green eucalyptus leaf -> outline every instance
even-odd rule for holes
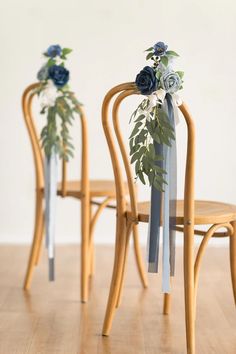
[[[146,117],[144,116],[146,115],[142,114],[136,119],[135,118],[135,122],[137,122],[141,121]]]
[[[47,63],[47,65],[46,63],[47,67],[50,67],[56,64],[56,61],[52,58],[50,58]]]
[[[129,142],[129,144],[130,150],[131,150],[133,146],[134,140],[132,137]]]
[[[139,160],[140,155],[139,157],[139,152],[135,152],[137,153],[134,153],[131,159],[131,164],[134,163],[138,158]]]
[[[132,155],[139,150],[140,146],[140,144],[135,144],[131,150],[130,153],[130,155]]]
[[[167,54],[165,55],[172,56],[178,57],[179,55],[174,51],[170,50],[165,53]]]
[[[141,182],[145,185],[146,184],[144,176],[142,171],[138,171],[138,173],[137,174]]]
[[[182,80],[184,76],[184,72],[182,71],[176,71],[176,72],[179,76]]]
[[[140,133],[137,135],[136,136],[134,139],[134,144],[135,146],[139,145],[140,141]]]
[[[139,150],[138,152],[140,159],[142,155],[145,154],[145,153],[147,150],[146,146],[142,146]]]
[[[157,179],[156,177],[153,182],[154,187],[158,190],[162,192],[164,192],[164,190],[162,186],[162,182],[161,184]]]
[[[148,176],[150,186],[152,186],[152,185],[154,181],[155,175],[154,171],[150,171],[149,175]]]
[[[146,59],[147,60],[148,60],[153,57],[154,53],[152,52],[151,52],[147,54]]]
[[[146,153],[143,157],[142,161],[143,167],[145,171],[148,171],[150,167],[149,159],[147,154]]]
[[[131,138],[135,136],[139,131],[139,127],[143,124],[140,122],[136,123],[136,124],[129,138]]]
[[[163,161],[164,159],[164,157],[160,155],[155,155],[155,161]]]
[[[160,79],[162,75],[162,74],[158,69],[156,72],[156,77],[159,81]]]
[[[154,168],[159,174],[166,174],[167,172],[163,169],[157,165],[155,165]]]
[[[168,57],[166,56],[162,56],[161,58],[161,62],[166,68],[168,65]]]
[[[146,51],[153,51],[154,49],[155,48],[151,47],[145,50]]]
[[[149,153],[153,160],[155,157],[155,151],[154,144],[149,144],[149,149],[148,147]]]
[[[62,54],[65,55],[66,55],[70,54],[73,50],[69,48],[63,48],[62,50]]]
[[[140,160],[137,160],[135,164],[135,171],[136,175],[137,175],[140,169]]]
[[[155,141],[159,144],[161,143],[160,139],[157,133],[154,133],[156,134],[152,134],[154,135],[152,136]]]
[[[74,157],[74,155],[72,151],[68,149],[66,149],[66,153],[68,157],[69,154],[69,156]]]

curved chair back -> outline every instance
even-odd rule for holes
[[[25,121],[30,138],[32,148],[33,152],[36,175],[36,188],[40,189],[44,188],[44,168],[43,159],[44,153],[43,153],[39,135],[36,128],[33,117],[32,110],[32,105],[33,99],[36,94],[36,90],[40,83],[35,83],[28,86],[25,90],[22,97],[22,105],[23,113]],[[88,148],[87,127],[86,118],[83,110],[80,106],[81,115],[80,113],[81,125],[81,190],[81,196],[85,195],[89,188],[88,165]],[[61,190],[60,192],[63,197],[65,197],[67,193],[67,162],[64,160],[62,160],[62,171]]]
[[[111,89],[105,96],[102,107],[102,122],[109,149],[111,157],[116,187],[117,207],[117,215],[123,215],[127,209],[127,203],[125,197],[124,179],[121,170],[121,161],[119,161],[117,147],[116,149],[115,139],[117,140],[124,166],[129,190],[129,194],[132,216],[133,221],[138,222],[137,200],[136,191],[129,158],[126,150],[124,141],[121,133],[118,114],[120,105],[125,98],[134,95],[140,94],[136,86],[136,84],[131,82],[118,85]],[[187,125],[188,138],[187,145],[187,151],[185,177],[184,200],[184,228],[187,228],[187,231],[193,232],[194,222],[194,183],[195,135],[194,124],[190,114],[184,102],[179,108],[182,113]],[[112,115],[113,129],[109,118],[109,106],[111,101],[114,96],[117,96],[113,104],[112,111]]]

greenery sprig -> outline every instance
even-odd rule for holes
[[[68,84],[69,78],[69,72],[65,67],[65,61],[72,50],[68,48],[62,48],[58,45],[51,45],[44,54],[47,59],[47,61],[39,71],[37,77],[40,83],[37,92],[41,99],[41,105],[42,107],[41,114],[47,114],[47,122],[41,132],[42,145],[46,156],[49,158],[53,150],[61,158],[67,161],[72,157],[74,148],[70,134],[70,128],[73,124],[74,114],[81,114],[81,103],[76,98],[74,94],[70,89]]]
[[[153,59],[153,66],[145,66],[137,76],[135,81],[138,89],[142,94],[148,96],[140,104],[132,115],[130,121],[135,122],[134,127],[129,138],[131,163],[135,165],[136,178],[146,185],[146,178],[150,186],[153,186],[160,191],[164,191],[164,184],[167,183],[165,179],[166,172],[163,168],[163,154],[161,154],[161,149],[154,148],[163,145],[172,146],[172,142],[175,138],[174,128],[171,124],[164,104],[166,93],[171,94],[173,99],[176,92],[182,88],[183,78],[183,72],[179,71],[174,71],[171,66],[173,58],[179,55],[173,51],[167,51],[167,46],[162,42],[158,42],[152,47],[146,50],[148,52],[146,60]]]
[[[165,144],[171,147],[171,140],[175,139],[173,127],[169,123],[167,114],[161,107],[155,106],[149,114],[149,118],[147,121],[145,114],[142,113],[144,109],[149,106],[149,99],[144,99],[139,106],[137,110],[133,113],[132,118],[135,123],[133,130],[130,136],[130,149],[131,163],[135,163],[135,169],[136,177],[144,184],[146,184],[145,177],[147,177],[150,185],[154,185],[159,190],[163,191],[163,184],[166,184],[164,177],[166,173],[164,169],[159,165],[163,165],[159,162],[163,161],[163,156],[155,151],[154,141],[160,144]]]

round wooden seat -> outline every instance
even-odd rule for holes
[[[90,191],[91,197],[105,197],[103,196],[115,198],[116,194],[115,186],[115,182],[112,180],[90,180]],[[79,180],[68,180],[66,186],[66,196],[71,196],[77,198],[81,198],[81,181]],[[57,194],[62,196],[62,187],[61,183],[58,183],[58,190]],[[129,192],[128,191],[127,183],[125,187],[127,192]]]
[[[224,223],[232,221],[236,219],[236,205],[233,205],[220,202],[209,201],[205,201],[197,200],[195,203],[195,213],[194,224],[197,225],[213,224],[220,223]],[[138,217],[139,221],[144,222],[149,222],[150,202],[139,202],[138,205]],[[184,200],[177,200],[177,220],[176,225],[183,225],[184,221]],[[127,218],[131,217],[131,211],[130,206],[127,212]]]

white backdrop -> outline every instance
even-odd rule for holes
[[[74,49],[67,64],[72,75],[71,85],[80,100],[84,103],[88,118],[90,141],[90,178],[112,178],[113,174],[106,144],[101,125],[100,110],[103,96],[109,88],[119,83],[134,80],[137,73],[146,64],[143,50],[160,40],[169,44],[169,48],[178,52],[182,56],[176,64],[179,70],[185,70],[185,81],[182,96],[188,103],[196,122],[197,135],[196,194],[198,198],[226,201],[236,203],[236,159],[235,155],[236,111],[235,107],[236,53],[235,29],[236,5],[235,0],[181,0],[177,1],[159,0],[120,0],[119,2],[110,0],[88,1],[70,0],[65,1],[0,0],[0,41],[1,45],[0,66],[0,115],[1,119],[0,140],[0,242],[21,243],[30,242],[32,235],[34,211],[34,174],[32,154],[21,110],[21,94],[26,86],[35,81],[35,75],[42,62],[41,52],[51,44],[60,44]],[[56,242],[79,242],[79,202],[70,199],[64,200],[58,199]],[[106,211],[98,223],[96,231],[96,242],[105,243],[114,242],[114,213]],[[178,127],[179,181],[183,179],[185,141],[185,128],[183,123]],[[123,122],[128,121],[130,114],[135,107],[134,102],[129,102],[123,109]],[[79,176],[79,161],[74,160],[70,171],[72,177]],[[74,128],[75,143],[79,152],[80,147],[79,132]],[[142,199],[149,198],[149,189],[142,188],[140,194]],[[142,227],[142,241],[146,236],[146,228]],[[178,194],[182,194],[181,183]]]

